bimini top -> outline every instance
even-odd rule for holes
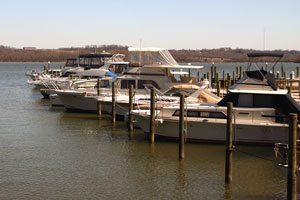
[[[229,89],[234,90],[243,90],[243,91],[247,90],[265,91],[277,91],[277,88],[276,81],[273,74],[267,72],[263,70],[260,70],[256,71],[245,71],[246,75]]]
[[[150,48],[152,47],[144,48],[134,48],[130,47],[128,48],[129,54],[129,61],[132,66],[141,66],[139,67],[146,65],[163,65],[178,66],[178,64],[172,56],[167,49],[161,48]]]
[[[281,58],[285,55],[282,53],[271,52],[265,51],[261,51],[263,52],[255,52],[249,53],[246,55],[250,58],[259,57],[276,57]]]

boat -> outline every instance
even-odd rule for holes
[[[70,79],[79,78],[83,78],[81,77],[82,73],[86,70],[93,69],[98,69],[102,67],[105,63],[107,61],[113,58],[114,55],[106,52],[98,54],[80,54],[78,60],[78,65],[76,66],[77,65],[71,67],[67,67],[63,70],[62,71],[60,76],[50,77],[48,76],[44,78],[38,80],[32,81],[28,81],[28,84],[33,85],[38,89],[58,89],[56,88],[64,87],[68,83]],[[71,65],[73,60],[73,64],[76,64],[72,58],[69,62],[69,65]],[[47,94],[43,93],[41,94],[46,98],[50,97]]]
[[[72,82],[77,81],[87,80],[94,79],[94,86],[97,82],[96,78],[100,77],[109,76],[117,76],[109,70],[109,67],[119,66],[118,70],[122,70],[122,67],[126,68],[129,62],[124,62],[122,58],[126,57],[122,54],[115,54],[113,55],[105,53],[104,55],[100,54],[88,54],[80,55],[79,59],[80,58],[86,58],[81,61],[82,63],[79,65],[81,66],[69,69],[63,73],[60,77],[49,79],[39,81],[36,85],[39,85],[40,91],[44,98],[50,98],[50,94],[56,94],[55,90],[68,89],[72,86]],[[88,81],[90,85],[92,81]]]
[[[233,102],[233,141],[236,143],[259,144],[272,144],[279,142],[287,141],[288,137],[288,126],[287,122],[289,113],[295,113],[300,114],[300,107],[290,95],[284,90],[278,89],[275,80],[274,75],[257,67],[257,70],[249,71],[250,65],[244,77],[231,87],[228,94],[219,102],[215,104],[186,104],[185,109],[186,141],[199,141],[223,143],[226,138],[226,134],[227,102]],[[168,107],[163,107],[156,115],[156,127],[155,134],[162,137],[178,139],[179,109],[179,104],[175,104]],[[142,128],[145,133],[149,133],[149,124],[150,112],[139,112],[139,110],[134,110],[132,113],[137,121],[138,125]],[[258,57],[267,56],[282,57],[282,55],[262,53],[262,54],[257,53],[255,54],[248,54],[249,57]]]
[[[177,80],[170,71],[176,69],[200,69],[204,67],[200,66],[183,66],[178,64],[167,50],[163,48],[129,48],[129,67],[119,76],[115,77],[116,89],[118,94],[117,98],[128,99],[128,91],[131,84],[133,84],[137,95],[139,94],[146,95],[145,88],[148,84],[148,86],[154,87],[162,92],[168,90],[170,86],[183,83],[192,84],[198,83],[194,77],[182,76]],[[102,90],[102,96],[105,95],[104,97],[94,98],[97,94],[96,88],[94,91],[59,91],[58,94],[60,96],[65,108],[72,111],[76,110],[80,111],[95,112],[97,111],[97,102],[104,98],[106,103],[112,100],[106,95],[111,95],[111,89],[107,88]],[[120,96],[124,95],[124,97]]]

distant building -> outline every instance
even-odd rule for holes
[[[23,50],[36,50],[38,48],[34,47],[23,47]]]

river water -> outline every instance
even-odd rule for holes
[[[237,151],[233,152],[233,180],[231,185],[225,185],[224,180],[225,156],[225,145],[186,143],[185,148],[185,158],[182,162],[178,160],[178,144],[174,142],[162,141],[156,141],[154,145],[150,145],[141,130],[134,130],[134,137],[130,139],[124,122],[117,122],[116,128],[112,127],[109,116],[104,116],[100,122],[95,114],[67,113],[61,108],[51,107],[49,101],[44,99],[38,91],[26,84],[25,72],[29,69],[41,69],[45,63],[0,63],[0,88],[1,93],[0,104],[0,199],[286,199],[286,176],[284,171],[274,162],[268,160],[275,160],[272,146],[265,147],[259,146],[236,146],[247,154]],[[63,63],[51,63],[51,67],[57,67]],[[211,64],[207,64],[207,71]],[[290,68],[295,69],[296,65]]]

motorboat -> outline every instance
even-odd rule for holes
[[[94,79],[94,83],[96,84],[96,78],[108,76],[115,76],[117,75],[109,71],[109,67],[113,67],[118,66],[118,70],[120,70],[127,67],[128,63],[123,61],[125,56],[122,54],[115,54],[113,55],[105,53],[104,55],[100,54],[92,54],[93,56],[89,54],[80,55],[79,59],[80,58],[90,58],[88,60],[84,59],[80,65],[80,67],[69,69],[63,73],[63,75],[59,77],[50,79],[42,80],[35,84],[40,88],[41,93],[45,98],[49,98],[50,94],[55,94],[54,90],[71,89],[72,82],[80,80],[87,80]],[[92,82],[88,81],[90,85],[90,83]]]
[[[178,84],[182,84],[182,82],[189,84],[193,84],[197,83],[196,79],[192,77],[183,76],[177,81],[171,72],[171,70],[177,69],[177,70],[186,68],[189,69],[200,69],[204,67],[200,66],[182,66],[178,64],[167,50],[162,48],[129,48],[129,66],[123,74],[115,78],[116,88],[118,94],[118,98],[128,99],[128,92],[130,85],[134,85],[136,95],[137,94],[145,94],[145,86],[150,85],[163,92],[169,89],[170,86]],[[57,93],[61,98],[65,108],[68,110],[73,110],[94,112],[97,111],[97,101],[100,99],[109,99],[109,97],[103,97],[95,98],[97,93],[95,88],[94,92],[88,91],[89,92],[81,91],[82,92],[74,91],[61,91]],[[104,89],[102,95],[111,95],[111,89]],[[121,95],[125,95],[125,97],[121,97]]]
[[[110,60],[114,58],[114,55],[106,52],[102,53],[94,54],[80,54],[78,58],[78,63],[77,67],[75,64],[76,64],[73,59],[67,61],[68,66],[63,69],[60,76],[50,77],[49,79],[49,76],[33,81],[28,81],[28,84],[33,85],[38,89],[55,89],[66,86],[65,85],[67,81],[68,83],[70,79],[81,78],[85,70],[94,69],[100,69],[105,63],[105,62]],[[45,97],[48,98],[47,94]],[[73,66],[69,66],[72,65],[73,63]]]
[[[300,114],[300,107],[290,95],[284,90],[278,89],[275,80],[274,75],[266,71],[258,69],[255,71],[249,71],[250,65],[247,72],[245,72],[245,76],[241,79],[229,89],[229,93],[219,102],[215,104],[186,104],[185,109],[185,123],[186,141],[224,142],[226,138],[226,134],[227,102],[233,102],[233,142],[238,143],[265,144],[272,144],[279,142],[287,141],[288,137],[288,126],[287,122],[289,113],[295,113]],[[155,135],[170,138],[178,138],[179,110],[179,104],[175,104],[168,107],[164,107],[158,111],[155,118],[157,121]],[[137,121],[138,125],[142,128],[145,133],[149,133],[149,124],[150,112],[135,110],[132,113]],[[256,56],[278,56],[282,57],[284,55],[277,55],[264,53],[262,54],[257,53]],[[248,54],[249,57],[254,56],[253,54]]]

